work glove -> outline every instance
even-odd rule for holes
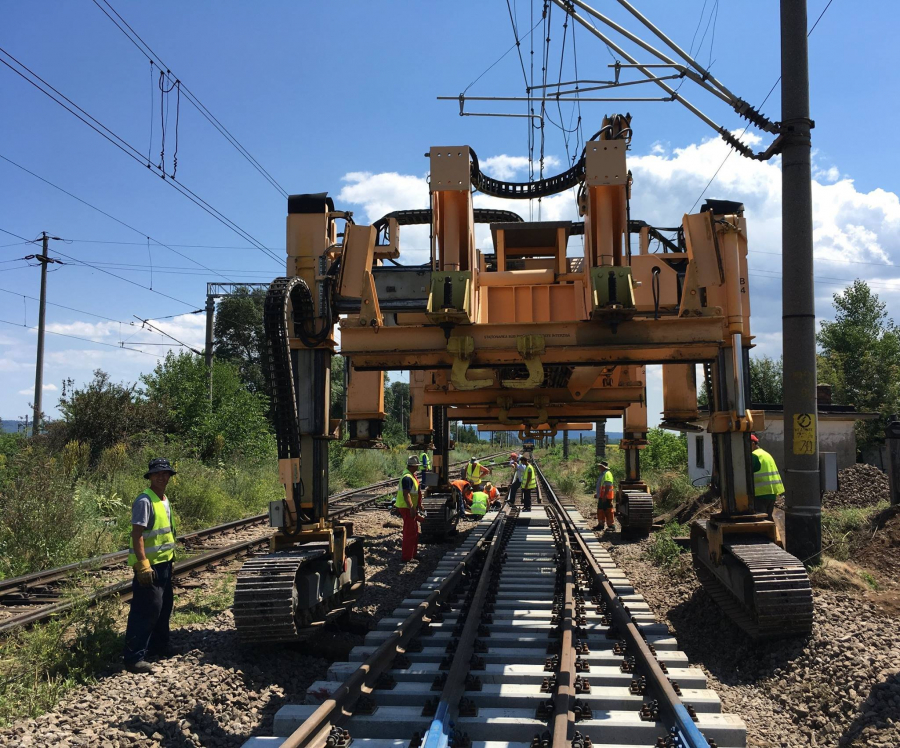
[[[150,586],[154,583],[156,576],[155,572],[152,568],[149,559],[144,559],[136,562],[133,566],[135,577],[141,586]]]

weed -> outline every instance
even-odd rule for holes
[[[675,522],[671,522],[658,532],[653,535],[644,554],[653,564],[662,568],[674,576],[685,576],[689,570],[689,563],[686,552],[673,538],[687,534],[689,527]]]
[[[67,690],[94,680],[99,673],[117,659],[121,649],[121,638],[116,631],[115,623],[118,601],[105,599],[90,607],[85,593],[79,593],[74,606],[65,615],[28,630],[21,630],[0,641],[0,725],[5,725],[21,717],[34,717],[53,707]]]
[[[822,525],[823,547],[832,558],[841,561],[846,561],[851,558],[861,540],[860,531],[868,527],[872,518],[879,512],[884,510],[888,505],[885,501],[873,507],[853,507],[838,509],[827,509],[822,511]]]
[[[172,616],[172,624],[178,626],[195,623],[203,623],[216,617],[223,611],[232,606],[234,601],[235,578],[233,574],[226,574],[217,581],[212,589],[207,591],[200,589],[195,590],[188,598],[176,598],[176,606]]]
[[[872,590],[877,591],[880,585],[875,577],[870,573],[866,571],[860,571],[859,574],[860,576]]]

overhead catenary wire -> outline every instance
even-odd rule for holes
[[[218,132],[277,190],[286,198],[290,195],[258,161],[180,79],[176,78],[178,82],[180,91],[184,93],[185,97]],[[150,62],[152,75],[152,66],[155,65],[170,74],[170,69],[134,29],[115,9],[107,0],[92,0],[95,4]]]
[[[698,197],[694,202],[688,213],[691,213],[706,193],[731,155],[733,151],[729,150],[716,170],[703,189]],[[829,0],[807,33],[807,38],[809,38],[818,25],[822,18],[833,3],[833,0]],[[781,81],[781,76],[779,75],[760,105],[755,110],[760,111]],[[747,124],[738,139],[742,139],[747,132],[752,123]]]
[[[136,348],[127,347],[110,343],[107,343],[65,333],[56,332],[45,328],[45,333],[67,338],[78,340],[84,342],[113,348],[118,350],[131,351],[158,358],[160,357],[156,354]],[[0,322],[11,326],[23,328],[36,331],[39,328],[29,326],[25,324],[13,322],[0,318]]]
[[[45,95],[92,129],[136,162],[146,167],[163,179],[163,181],[242,238],[280,264],[281,260],[261,242],[190,189],[182,182],[168,175],[157,165],[148,160],[132,145],[76,104],[0,46],[0,53],[12,60],[15,65],[0,57],[0,62]]]
[[[21,165],[0,153],[1,159],[72,198],[86,206],[134,232],[143,237],[148,241],[152,241],[200,267],[216,274],[230,282],[234,281],[191,257],[152,237],[117,217],[100,208]]]

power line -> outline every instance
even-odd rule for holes
[[[290,195],[209,110],[183,82],[176,78],[186,97],[197,109],[255,169],[277,190],[287,199]],[[113,7],[107,0],[101,0],[117,18],[115,18],[102,6],[98,0],[93,0],[95,4],[107,17],[135,46],[151,63],[170,74],[170,69]]]
[[[133,325],[133,322],[113,319],[105,316],[52,302],[46,301],[46,305],[54,306],[101,319],[111,322],[122,324],[126,324]],[[18,296],[36,301],[39,301],[39,298],[6,289],[0,287],[0,291],[11,295]]]
[[[228,278],[217,271],[211,269],[187,255],[135,228],[129,224],[55,184],[6,157],[0,154],[1,159],[60,191],[88,207],[98,212],[132,231],[161,246],[168,249],[177,255],[195,264],[204,269],[214,273],[227,280],[234,282],[232,279]]]
[[[124,351],[132,351],[159,358],[157,355],[140,349],[134,348],[124,347],[124,345],[117,345],[89,339],[69,334],[56,332],[49,330],[45,330],[46,333],[77,340],[97,345],[105,346]],[[0,323],[3,323],[12,326],[24,328],[30,330],[37,330],[37,327],[30,327],[24,324],[12,322],[4,319],[0,319]]]
[[[703,190],[695,201],[688,213],[692,213],[695,208],[711,185],[729,158],[733,151],[730,149],[721,163],[706,185]],[[807,39],[812,34],[826,12],[832,4],[833,0],[829,0],[807,33]],[[781,80],[781,76],[779,76],[760,105],[756,107],[756,111],[760,111],[770,97]],[[737,140],[741,140],[748,130],[752,123],[748,123]]]
[[[164,180],[163,181],[245,240],[280,264],[281,260],[264,245],[213,206],[191,190],[182,182],[167,174],[164,170],[147,159],[133,146],[65,96],[4,49],[0,47],[0,52],[14,62],[21,70],[0,57],[0,62],[103,137],[136,162],[150,169]]]
[[[244,245],[207,245],[172,243],[163,245],[168,248],[174,247],[185,248],[210,249],[219,249],[240,250],[255,249],[255,247]],[[106,240],[84,239],[67,239],[67,242],[78,243],[110,244],[126,246],[135,246],[146,247],[145,242],[137,242]],[[270,249],[275,249],[285,251],[284,247],[274,247]],[[0,245],[0,247],[5,246],[17,246],[18,244],[12,244],[8,245]]]
[[[195,309],[197,305],[192,303],[187,302],[170,295],[140,284],[132,280],[116,274],[88,262],[70,256],[56,249],[58,254],[60,254],[78,265],[83,265],[124,281],[130,284],[175,301],[191,308]]]

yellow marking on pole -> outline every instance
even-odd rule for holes
[[[800,413],[793,416],[793,453],[796,455],[811,455],[815,454],[816,448],[816,414],[808,413]]]

